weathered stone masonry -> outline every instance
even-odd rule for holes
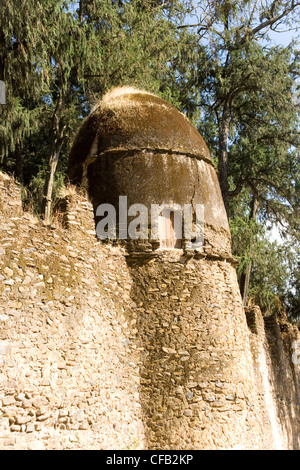
[[[215,172],[205,143],[187,119],[171,106],[152,95],[126,90],[118,90],[107,96],[84,123],[77,137],[70,157],[69,176],[80,188],[79,193],[73,189],[59,202],[61,226],[45,227],[31,215],[22,211],[19,188],[11,178],[0,174],[0,449],[33,449],[299,449],[299,364],[291,358],[300,333],[283,318],[263,318],[258,307],[243,309],[230,247],[230,234]],[[130,203],[188,203],[205,205],[205,243],[202,250],[192,251],[185,249],[165,250],[160,248],[159,240],[141,240],[103,243],[96,239],[94,211],[101,202],[118,204],[118,195],[127,195]]]
[[[256,397],[253,388],[253,379],[249,354],[244,345],[248,346],[247,330],[240,300],[235,286],[236,282],[234,269],[226,260],[220,261],[189,258],[176,254],[173,259],[169,256],[130,269],[134,280],[132,291],[133,298],[139,299],[143,304],[138,310],[139,339],[146,352],[141,371],[140,397],[146,425],[146,438],[151,448],[204,449],[239,446],[244,447],[250,442],[257,445],[256,438],[259,432],[253,411]]]
[[[122,449],[143,447],[144,435],[138,389],[139,379],[134,324],[130,325],[127,318],[133,304],[130,298],[131,281],[122,251],[103,246],[95,239],[94,222],[92,207],[89,201],[73,191],[60,204],[66,212],[64,217],[65,229],[58,226],[47,229],[31,214],[22,212],[20,190],[13,180],[0,173],[0,199],[2,203],[0,225],[0,449]]]
[[[125,194],[128,198],[128,206],[137,202],[146,205],[149,214],[151,204],[205,204],[204,247],[196,252],[186,251],[184,242],[181,250],[161,251],[157,240],[126,240],[127,261],[133,281],[131,295],[137,306],[137,343],[142,353],[140,372],[140,401],[144,418],[146,446],[150,448],[248,448],[279,445],[271,430],[275,425],[269,415],[265,418],[263,410],[268,404],[259,401],[257,375],[252,358],[249,334],[239,292],[230,245],[230,233],[217,179],[207,147],[191,123],[173,107],[152,95],[135,90],[117,89],[106,96],[81,129],[71,152],[69,170],[71,181],[80,183],[87,191],[96,211],[98,204],[111,203],[118,209],[118,197]]]

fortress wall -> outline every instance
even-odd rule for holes
[[[280,317],[271,316],[264,318],[265,338],[265,342],[270,359],[270,366],[272,377],[273,394],[275,398],[277,414],[280,424],[281,431],[284,436],[287,448],[300,450],[300,349],[300,336],[298,328],[291,325],[287,320],[284,315]]]
[[[258,306],[246,307],[245,311],[250,334],[250,340],[253,364],[255,372],[257,394],[261,416],[263,421],[263,430],[268,429],[274,449],[292,449],[296,450],[300,448],[299,423],[300,410],[299,402],[300,371],[298,354],[300,350],[295,348],[300,339],[299,330],[288,322],[284,315],[277,317],[273,315],[264,318]]]
[[[205,234],[205,248],[211,252],[222,253],[223,257],[230,256],[231,252],[231,244],[230,233],[227,218],[223,206],[220,202],[222,198],[216,173],[214,167],[203,160],[181,154],[163,152],[157,150],[113,151],[104,153],[87,165],[86,172],[88,178],[84,182],[85,187],[94,206],[94,212],[103,201],[113,205],[116,209],[118,226],[119,196],[126,196],[128,208],[135,203],[142,204],[148,209],[149,229],[151,224],[151,204],[159,204],[157,205],[176,203],[183,209],[185,204],[192,204],[194,209],[197,203],[204,206]],[[135,244],[137,250],[141,251],[139,239]],[[132,240],[126,240],[127,247]],[[135,217],[128,217],[128,222]]]
[[[292,362],[293,342],[299,338],[299,331],[282,320],[269,318],[264,322],[257,307],[245,318],[237,285],[235,268],[226,260],[183,256],[180,251],[153,259],[125,257],[122,249],[101,243],[92,236],[94,223],[91,205],[83,196],[74,193],[61,201],[69,229],[43,227],[31,214],[19,212],[11,218],[6,202],[0,221],[0,449],[218,449],[222,448],[263,449],[276,448],[264,386],[268,380],[281,440],[285,448],[299,449],[299,365]],[[19,192],[11,179],[1,180],[0,185],[1,201],[9,200],[20,207]],[[263,343],[267,370],[258,362]]]
[[[12,179],[8,178],[4,180],[0,178],[0,199],[5,206],[4,211],[0,211],[0,449],[131,449],[144,447],[144,435],[139,398],[139,353],[136,348],[134,323],[130,324],[128,313],[132,307],[132,301],[130,297],[131,281],[124,256],[120,249],[101,244],[90,232],[94,224],[92,207],[88,200],[74,193],[61,202],[66,211],[64,219],[69,228],[64,230],[58,226],[47,229],[30,214],[19,212],[19,217],[11,218],[9,208],[20,205],[20,195]]]
[[[0,208],[1,218],[5,217],[9,218],[18,217],[22,214],[21,189],[19,184],[6,174],[0,171],[0,191],[1,195],[0,202]]]
[[[151,94],[120,88],[107,95],[91,115],[83,122],[70,153],[68,176],[73,183],[80,185],[79,193],[72,187],[58,203],[53,225],[47,228],[31,214],[22,212],[20,189],[11,178],[0,173],[0,301],[0,448],[44,449],[81,448],[104,449],[254,449],[299,448],[299,365],[292,359],[294,342],[299,340],[299,332],[280,317],[262,318],[259,309],[243,310],[231,249],[231,236],[215,169],[203,139],[186,117],[169,104]],[[204,247],[191,251],[183,238],[182,249],[161,250],[159,240],[126,239],[102,242],[95,238],[95,214],[99,204],[108,203],[118,210],[119,196],[128,196],[128,206],[135,203],[144,204],[150,214],[151,204],[177,204],[204,205]]]
[[[175,253],[169,254],[147,262],[134,260],[129,264],[133,281],[131,295],[138,305],[137,327],[141,346],[145,352],[140,371],[141,380],[140,394],[147,446],[154,449],[201,449],[256,448],[270,447],[272,438],[265,428],[262,433],[261,409],[258,399],[252,365],[247,325],[236,280],[235,270],[226,260],[194,259]]]

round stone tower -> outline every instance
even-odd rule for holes
[[[230,232],[215,169],[206,145],[196,129],[186,117],[171,105],[154,95],[130,88],[117,88],[106,95],[80,128],[70,154],[68,174],[71,182],[82,186],[86,189],[94,207],[96,226],[104,215],[98,207],[115,208],[115,228],[113,242],[124,244],[132,280],[133,320],[136,324],[136,346],[141,355],[139,366],[140,381],[139,394],[148,449],[180,449],[259,448],[262,440],[256,402],[256,394],[247,326],[239,291],[231,250]],[[193,226],[197,225],[197,207],[203,207],[204,218],[202,243],[195,245],[176,229],[175,216],[159,214],[158,232],[153,235],[151,217],[153,205],[165,205],[175,207],[174,215],[179,208],[189,207]],[[141,207],[145,207],[146,220],[141,237],[133,239],[129,236],[129,228]],[[164,234],[165,227],[171,239],[170,244]]]
[[[127,209],[136,203],[147,207],[149,233],[145,244],[145,237],[140,237],[138,242],[132,244],[132,238],[125,236],[127,247],[131,252],[156,249],[160,245],[151,236],[151,206],[156,205],[184,206],[189,203],[192,207],[192,215],[195,219],[195,205],[203,206],[205,227],[205,250],[230,257],[230,232],[216,173],[206,144],[196,129],[186,117],[170,104],[152,94],[126,88],[117,88],[105,96],[100,104],[84,123],[78,134],[70,155],[68,172],[71,182],[83,185],[87,190],[96,212],[100,204],[111,204],[116,210],[116,235],[119,239],[119,229],[124,230],[124,208],[119,208],[120,196],[126,196]],[[129,214],[127,218],[127,226],[132,220],[133,216]],[[178,243],[182,248],[186,247],[183,234],[183,243]]]

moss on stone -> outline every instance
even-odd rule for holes
[[[68,169],[68,175],[72,182],[77,183],[82,178],[81,166],[87,157],[95,138],[98,140],[97,151],[98,155],[108,149],[139,149],[146,148],[154,150],[158,149],[191,154],[211,160],[206,144],[197,130],[184,114],[168,103],[157,96],[139,91],[135,91],[131,93],[118,94],[110,99],[104,99],[99,105],[83,123],[78,133],[73,146],[71,150]]]

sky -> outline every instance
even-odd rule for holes
[[[286,46],[291,42],[293,38],[296,38],[299,33],[297,33],[294,31],[278,33],[271,31],[270,30],[269,35],[273,42],[279,45]]]

